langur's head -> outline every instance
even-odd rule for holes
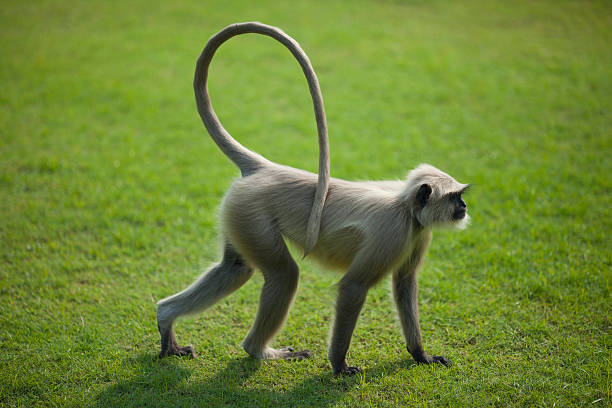
[[[435,227],[448,226],[462,229],[466,227],[469,221],[466,204],[462,197],[463,193],[468,189],[469,185],[460,183],[447,174],[430,165],[422,164],[408,174],[406,188],[403,193],[403,199],[411,208],[413,217],[424,227]]]

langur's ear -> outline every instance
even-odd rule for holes
[[[419,188],[416,194],[416,198],[415,199],[417,204],[420,208],[424,208],[432,192],[432,187],[428,184],[422,184]]]

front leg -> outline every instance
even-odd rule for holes
[[[367,292],[367,287],[363,286],[348,279],[342,279],[339,285],[339,291],[336,306],[336,312],[335,319],[332,331],[331,342],[328,354],[332,367],[334,375],[353,375],[362,371],[357,367],[349,367],[346,362],[346,355],[350,345],[352,335],[359,315],[366,298]]]
[[[422,265],[424,255],[428,245],[429,241],[426,236],[416,245],[413,253],[400,268],[393,273],[393,293],[408,350],[416,362],[425,364],[438,363],[446,366],[450,366],[451,362],[443,356],[430,356],[424,351],[421,340],[418,311],[418,303],[417,296],[418,288],[417,277],[418,271]]]
[[[357,367],[350,367],[346,362],[346,355],[350,345],[351,339],[358,317],[363,306],[369,289],[383,278],[390,269],[393,261],[402,248],[404,242],[386,242],[386,246],[379,244],[385,240],[386,229],[382,228],[383,236],[371,236],[368,241],[361,244],[361,249],[355,256],[350,266],[338,285],[338,295],[336,305],[336,315],[332,330],[331,341],[328,354],[334,374],[353,375],[362,371]]]

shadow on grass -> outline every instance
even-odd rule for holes
[[[224,406],[253,408],[260,406],[299,406],[326,407],[334,404],[343,398],[344,394],[361,383],[359,377],[345,378],[334,378],[331,372],[307,377],[291,389],[284,391],[276,391],[263,387],[243,386],[244,382],[259,368],[261,362],[248,357],[233,359],[230,363],[211,378],[201,383],[191,383],[185,380],[191,376],[192,369],[178,367],[179,361],[174,358],[156,360],[152,354],[143,353],[134,358],[126,359],[123,364],[140,366],[140,373],[105,389],[97,397],[92,406],[107,407],[114,406],[131,407],[204,406],[209,407]],[[404,360],[400,360],[367,371],[367,382],[376,382],[387,374],[415,364]]]

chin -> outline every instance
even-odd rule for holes
[[[470,221],[470,218],[468,214],[466,213],[464,217],[462,219],[458,220],[453,223],[453,228],[462,230],[466,228],[468,225]]]

